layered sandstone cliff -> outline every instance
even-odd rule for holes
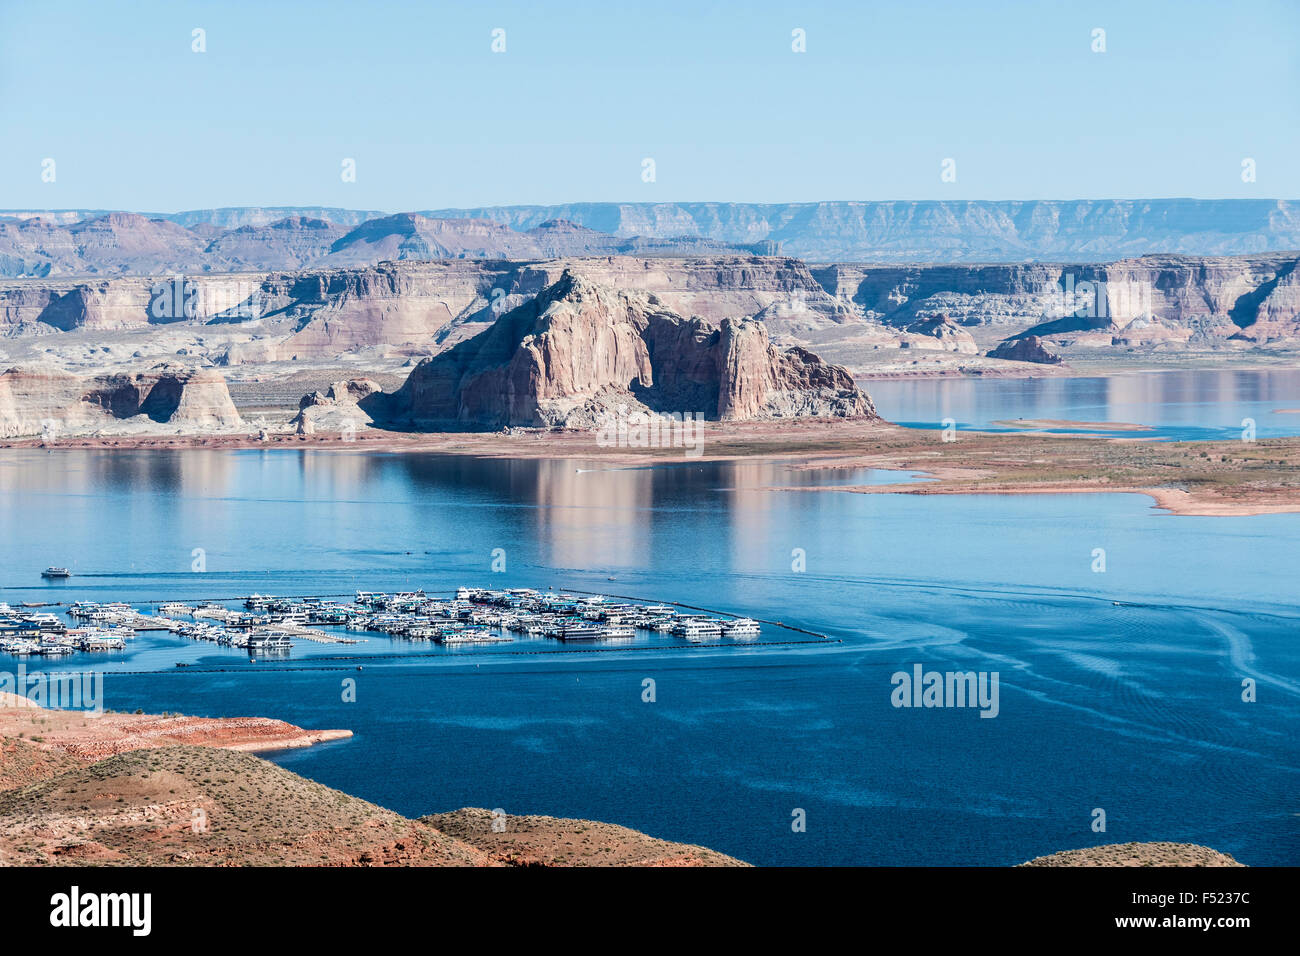
[[[1300,276],[1295,275],[1300,256],[1293,252],[1231,257],[1193,257],[1177,255],[1150,255],[1108,263],[1054,264],[1041,263],[979,266],[927,265],[910,266],[839,264],[815,268],[812,272],[830,294],[855,304],[866,316],[899,327],[945,314],[966,326],[1005,326],[1062,343],[1134,345],[1195,340],[1207,343],[1230,338],[1254,344],[1300,339]]]
[[[363,345],[408,343],[434,336],[455,341],[479,331],[571,270],[603,285],[653,293],[676,311],[715,320],[760,315],[776,333],[794,336],[835,325],[878,322],[899,330],[945,316],[956,326],[1028,326],[1081,312],[1114,319],[1120,326],[1149,313],[1162,321],[1194,324],[1215,316],[1251,337],[1300,336],[1300,254],[1278,253],[1235,257],[1146,256],[1109,263],[993,265],[870,265],[847,263],[812,267],[789,257],[717,255],[685,258],[614,256],[513,261],[454,259],[381,263],[373,266],[270,273],[184,276],[182,294],[172,294],[172,277],[146,278],[14,280],[0,284],[0,325],[6,333],[133,328],[179,321],[238,321],[261,316],[292,321],[284,353],[305,356]]]
[[[778,345],[800,345],[855,369],[887,364],[981,361],[999,341],[1033,333],[1050,349],[1176,350],[1300,350],[1300,254],[1277,254],[1235,257],[1148,256],[1109,263],[978,266],[843,264],[813,267],[786,257],[722,255],[684,258],[609,256],[516,261],[455,259],[391,262],[357,268],[221,275],[0,281],[0,335],[18,340],[13,361],[51,360],[81,370],[140,368],[179,354],[226,366],[330,362],[342,356],[354,357],[356,373],[371,374],[444,350],[477,335],[571,271],[598,285],[651,294],[669,311],[719,324],[726,319],[758,318]],[[97,351],[100,341],[114,349],[111,361]],[[37,347],[34,336],[53,336]]]
[[[212,370],[163,365],[142,373],[107,375],[86,378],[51,367],[13,367],[0,375],[0,438],[39,436],[52,440],[67,435],[157,430],[159,424],[185,434],[234,430],[243,424],[220,374]]]
[[[874,407],[845,369],[825,363],[804,349],[773,347],[762,323],[728,318],[716,324],[701,318],[688,319],[668,309],[652,294],[605,288],[567,271],[532,300],[504,314],[486,331],[418,365],[400,390],[386,398],[385,414],[392,420],[432,428],[526,426],[588,427],[594,418],[620,404],[662,412],[697,413],[708,419],[736,420],[800,416],[874,416]]]

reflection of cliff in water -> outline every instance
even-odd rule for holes
[[[230,452],[194,449],[65,449],[56,447],[52,449],[10,450],[0,462],[0,493],[39,491],[51,493],[84,494],[89,490],[109,494],[146,492],[166,495],[221,495],[229,490],[238,471],[236,460]]]
[[[621,578],[668,560],[683,573],[789,570],[793,547],[811,548],[799,523],[831,505],[823,495],[781,495],[768,488],[861,480],[858,471],[805,471],[776,462],[709,462],[677,459],[653,467],[624,464],[615,458],[511,460],[422,453],[390,453],[343,449],[253,449],[241,450],[18,450],[0,461],[0,489],[15,505],[0,515],[0,533],[21,541],[27,533],[17,522],[40,528],[42,545],[13,569],[66,564],[76,571],[129,570],[138,565],[175,574],[194,572],[195,548],[204,551],[206,573],[303,571],[302,594],[326,586],[319,574],[392,569],[408,576],[402,586],[428,585],[431,571],[506,585],[536,584],[547,571],[581,570]],[[491,575],[494,549],[503,548],[507,574]]]
[[[842,473],[802,472],[774,462],[675,462],[649,467],[594,460],[498,460],[415,454],[365,457],[380,484],[388,484],[397,470],[419,499],[448,501],[460,498],[496,510],[495,532],[500,541],[464,540],[461,545],[482,551],[484,568],[493,547],[506,548],[508,561],[518,558],[545,567],[599,571],[640,568],[652,563],[651,551],[679,552],[683,547],[698,549],[697,560],[710,568],[752,567],[782,560],[788,566],[790,549],[798,545],[796,528],[771,526],[776,505],[770,488],[793,484],[820,484],[843,479]],[[702,524],[728,528],[725,538],[682,537],[682,515],[700,511]],[[520,542],[531,542],[536,552],[526,556],[517,555]]]
[[[1016,418],[1098,422],[1125,422],[1151,426],[1156,430],[1147,437],[1210,438],[1233,437],[1244,417],[1256,418],[1263,436],[1295,435],[1300,428],[1300,416],[1272,414],[1276,409],[1300,406],[1300,370],[1278,369],[1187,370],[1123,373],[1103,376],[1012,379],[937,379],[901,381],[879,380],[871,382],[871,392],[883,417],[890,421],[938,427],[945,417],[976,428]]]

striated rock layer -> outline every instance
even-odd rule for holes
[[[1077,314],[1107,319],[1122,327],[1139,317],[1188,325],[1213,317],[1223,317],[1230,334],[1239,331],[1254,338],[1300,334],[1300,278],[1295,275],[1300,256],[1295,252],[1231,257],[1196,257],[1176,255],[1149,255],[1107,263],[1038,263],[980,266],[839,264],[816,267],[812,272],[829,294],[851,301],[868,316],[896,326],[946,313],[962,325],[1024,325]]]
[[[368,349],[399,356],[427,355],[473,337],[571,271],[599,285],[653,294],[666,309],[712,321],[757,317],[783,344],[799,344],[844,358],[844,343],[857,343],[858,351],[901,348],[975,355],[992,334],[1000,338],[1030,332],[1053,345],[1214,347],[1300,346],[1300,256],[1293,252],[1217,258],[1154,255],[1108,263],[992,265],[807,265],[799,260],[776,256],[709,255],[690,258],[608,256],[526,261],[446,259],[307,271],[188,276],[174,281],[131,277],[80,280],[51,278],[0,281],[0,335],[16,337],[80,331],[141,332],[168,325],[152,335],[162,338],[181,327],[203,328],[209,344],[194,344],[206,358],[225,366],[323,360]]]
[[[875,416],[874,406],[843,368],[828,364],[802,348],[779,349],[771,344],[764,323],[728,318],[716,324],[700,318],[688,319],[664,307],[654,294],[605,288],[567,271],[533,300],[505,313],[483,333],[417,365],[402,388],[387,400],[386,413],[391,419],[431,428],[526,426],[588,427],[596,417],[621,403],[659,412],[697,413],[709,420],[739,420],[805,416]]]
[[[221,374],[209,369],[190,369],[164,364],[142,373],[107,375],[85,378],[58,369],[46,367],[14,367],[0,375],[0,438],[43,435],[51,439],[63,434],[84,434],[101,431],[120,431],[123,425],[148,430],[152,425],[167,424],[185,432],[224,431],[243,426]]]

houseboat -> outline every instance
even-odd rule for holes
[[[686,637],[696,637],[720,635],[722,631],[722,622],[709,618],[689,617],[678,620],[672,630],[674,634]]]
[[[601,639],[606,636],[604,627],[590,624],[565,624],[558,629],[557,637],[563,641],[577,641]]]
[[[246,645],[249,652],[261,652],[288,651],[293,646],[289,636],[285,631],[269,629],[255,632],[248,635]]]

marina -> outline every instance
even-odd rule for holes
[[[86,626],[70,626],[56,614],[25,609],[15,609],[6,604],[0,604],[0,652],[18,657],[63,657],[79,651],[90,653],[125,649],[127,641],[135,636],[134,630],[104,618],[95,618]]]
[[[16,608],[0,604],[0,655],[60,657],[78,652],[121,651],[141,632],[164,632],[192,641],[247,651],[250,658],[287,658],[298,641],[327,645],[355,645],[370,640],[362,634],[377,634],[403,643],[436,645],[446,648],[510,644],[518,640],[552,639],[563,645],[630,645],[641,637],[681,638],[689,644],[725,641],[752,642],[762,633],[761,623],[751,618],[664,603],[578,592],[518,588],[492,589],[461,586],[452,591],[429,593],[422,589],[395,592],[357,591],[351,601],[319,596],[287,597],[257,593],[238,599],[191,601],[170,600],[141,605],[118,602],[77,601]]]

